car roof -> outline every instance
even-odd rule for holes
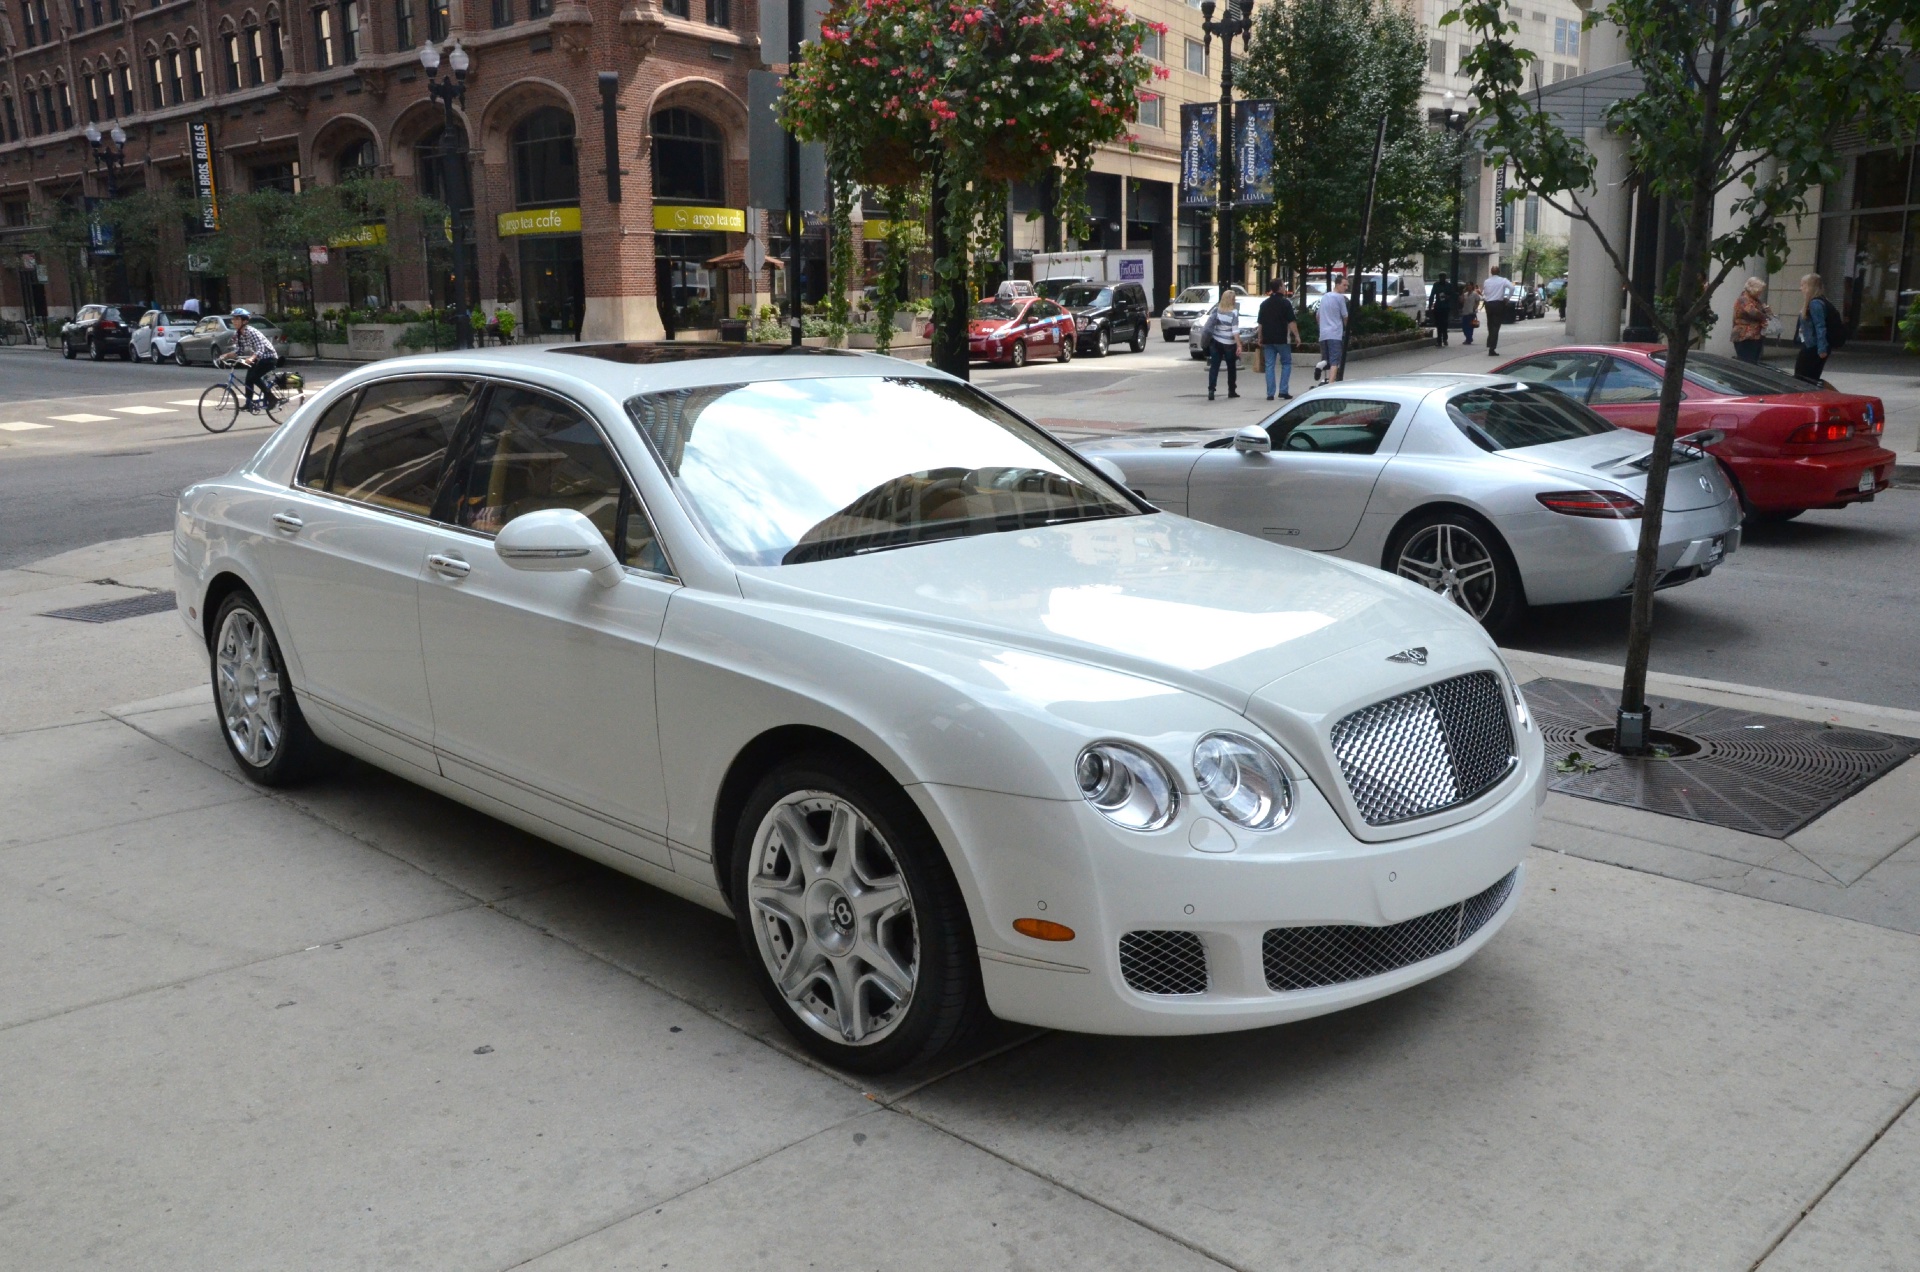
[[[621,401],[636,394],[774,380],[875,376],[950,379],[929,367],[870,352],[763,344],[656,341],[523,345],[417,355],[370,364],[366,372],[354,372],[355,382],[378,377],[377,370],[409,374],[510,375],[518,370],[540,377],[559,375],[585,382]]]
[[[1436,390],[1489,386],[1515,383],[1513,377],[1485,374],[1429,372],[1377,377],[1370,379],[1351,379],[1318,386],[1323,389],[1334,388],[1345,391],[1396,392],[1412,396],[1423,396]]]

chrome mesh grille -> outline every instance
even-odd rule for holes
[[[1481,893],[1459,903],[1386,927],[1342,925],[1269,929],[1264,935],[1262,953],[1267,987],[1278,992],[1339,984],[1381,974],[1442,954],[1471,938],[1507,903],[1515,885],[1517,872],[1511,872]]]
[[[1494,672],[1480,671],[1454,677],[1365,707],[1340,720],[1331,731],[1332,746],[1355,804],[1368,825],[1386,825],[1429,814],[1469,801],[1500,781],[1518,761],[1503,686]]]
[[[1134,931],[1123,935],[1118,945],[1123,977],[1130,988],[1143,993],[1167,995],[1204,994],[1208,987],[1208,968],[1204,946],[1196,933],[1183,931]]]

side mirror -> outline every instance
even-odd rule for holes
[[[1127,480],[1123,468],[1115,462],[1109,459],[1101,457],[1091,457],[1087,462],[1117,484],[1125,488]]]
[[[574,509],[548,509],[527,513],[513,519],[497,535],[494,546],[497,557],[513,569],[541,572],[589,571],[600,586],[610,587],[618,583],[623,573],[604,535],[586,516]]]
[[[1266,429],[1259,425],[1248,425],[1238,430],[1234,436],[1233,446],[1236,451],[1244,454],[1259,453],[1263,454],[1271,451],[1271,439]]]

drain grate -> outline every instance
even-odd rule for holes
[[[75,607],[43,612],[40,616],[98,624],[171,611],[177,607],[175,592],[168,590]]]
[[[1597,728],[1613,726],[1618,692],[1604,687],[1554,680],[1536,680],[1522,687],[1545,740],[1550,764],[1575,750],[1597,766],[1590,772],[1550,773],[1550,789],[1570,795],[1627,806],[1782,840],[1919,752],[1920,740],[1650,695],[1654,728],[1684,735],[1701,743],[1698,754],[1666,760],[1621,757],[1590,748],[1583,739]]]

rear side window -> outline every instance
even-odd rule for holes
[[[1600,381],[1590,400],[1594,406],[1657,402],[1661,396],[1662,380],[1641,367],[1616,358],[1607,358]]]
[[[1617,427],[1588,408],[1556,391],[1528,386],[1475,389],[1456,397],[1448,403],[1448,413],[1455,423],[1475,444],[1488,451],[1513,450],[1613,431]]]
[[[437,378],[383,381],[365,389],[342,438],[327,489],[338,495],[388,509],[423,516],[430,516],[447,469],[450,449],[472,388],[469,381]]]
[[[1695,351],[1689,354],[1685,368],[1687,379],[1714,392],[1734,396],[1769,396],[1807,393],[1820,391],[1817,384],[1802,380],[1770,367],[1745,363]],[[1665,352],[1659,351],[1650,356],[1657,363],[1665,364]]]
[[[1585,402],[1593,387],[1602,359],[1597,354],[1564,352],[1540,355],[1515,365],[1502,372],[1523,382],[1557,390],[1578,401]]]
[[[1331,397],[1313,399],[1289,410],[1268,427],[1274,450],[1301,453],[1334,453],[1368,455],[1375,453],[1399,410],[1395,403]]]
[[[328,409],[310,437],[307,451],[302,461],[297,478],[298,484],[315,489],[326,490],[332,472],[333,460],[338,452],[339,442],[358,396],[350,391]]]

